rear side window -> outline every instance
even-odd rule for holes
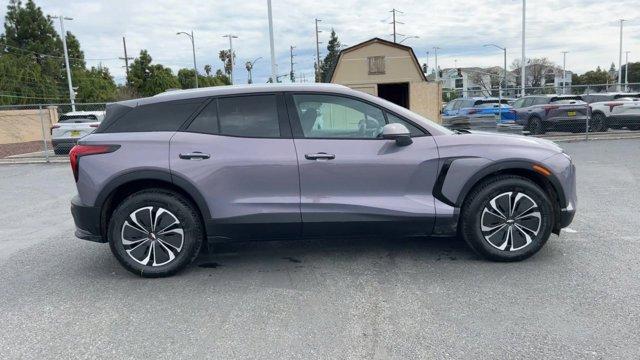
[[[254,95],[250,96],[227,97],[218,99],[219,133],[224,135],[248,137],[269,138],[280,137],[280,131],[278,119],[277,104],[275,95]]]
[[[163,131],[176,131],[198,108],[205,99],[190,99],[186,100],[171,101],[138,106],[126,113],[101,132],[140,132]]]
[[[217,101],[218,100],[214,99],[202,110],[188,127],[187,131],[192,132],[208,134],[219,134],[219,125],[217,111]]]

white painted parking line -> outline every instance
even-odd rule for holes
[[[563,228],[562,231],[569,233],[577,233],[577,231],[571,228],[567,227],[568,228]]]

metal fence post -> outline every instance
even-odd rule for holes
[[[39,109],[39,113],[41,124],[42,131],[43,145],[45,158],[47,163],[51,162],[50,161],[49,158],[48,147],[46,139],[46,134],[44,122],[44,118],[42,112],[42,107],[40,104]]]
[[[590,108],[588,107],[587,106],[587,110],[586,125],[585,140],[589,140],[589,126],[591,114]]]

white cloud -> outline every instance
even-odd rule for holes
[[[508,47],[508,63],[520,56],[521,16],[521,0],[438,1],[432,0],[415,1],[403,0],[390,1],[348,0],[321,3],[309,0],[273,0],[276,51],[280,74],[287,73],[289,68],[289,45],[296,45],[295,69],[312,79],[315,51],[314,17],[322,19],[323,54],[331,27],[335,29],[342,43],[352,45],[373,37],[391,38],[390,11],[393,6],[403,11],[399,16],[398,33],[420,36],[404,43],[413,47],[421,62],[426,62],[426,51],[438,45],[440,67],[502,65],[502,55],[496,48],[483,48],[482,44],[493,43]],[[176,32],[194,30],[200,72],[205,64],[211,64],[214,69],[221,67],[218,51],[228,47],[228,40],[221,35],[232,32],[240,37],[233,43],[239,60],[236,66],[236,83],[247,82],[244,61],[262,57],[255,67],[254,80],[266,81],[270,72],[270,60],[266,0],[231,1],[152,0],[40,0],[36,3],[48,14],[63,14],[75,18],[65,26],[79,38],[87,58],[116,58],[122,56],[122,36],[126,36],[130,56],[136,56],[141,49],[148,49],[154,60],[175,69],[192,66],[190,43],[185,36],[176,36]],[[605,67],[618,62],[618,18],[630,19],[625,25],[624,49],[630,51],[630,61],[640,61],[640,7],[635,0],[620,0],[613,2],[582,0],[537,0],[528,2],[527,17],[527,56],[544,57],[561,64],[563,50],[569,51],[566,68],[580,73],[600,66]],[[121,60],[102,61],[120,81],[125,76]],[[433,66],[433,50],[429,62]]]

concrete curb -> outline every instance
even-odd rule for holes
[[[63,159],[52,159],[48,162],[42,158],[19,158],[11,159],[5,158],[0,160],[0,165],[4,165],[27,164],[60,164],[69,163],[69,158]]]

